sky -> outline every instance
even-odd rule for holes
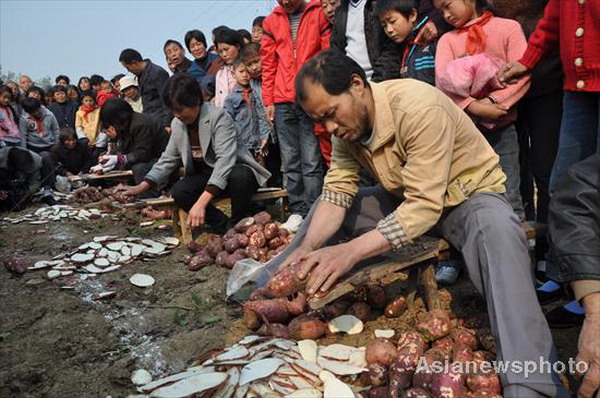
[[[80,76],[89,76],[95,73],[109,79],[119,73],[127,73],[118,60],[121,49],[135,48],[145,57],[167,69],[162,47],[166,39],[175,39],[184,44],[183,37],[188,30],[199,29],[204,32],[210,45],[212,28],[221,25],[251,30],[252,21],[256,16],[265,15],[276,5],[276,0],[220,0],[216,1],[202,0],[173,1],[153,0],[65,0],[61,1],[43,0],[0,0],[0,64],[3,75],[10,71],[31,76],[34,81],[49,75],[52,79],[59,74],[65,74],[76,82]]]

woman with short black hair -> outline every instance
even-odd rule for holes
[[[220,68],[224,65],[223,60],[216,54],[209,52],[205,36],[201,30],[190,30],[185,34],[184,39],[185,45],[187,49],[192,55],[194,58],[194,65],[206,75],[206,74],[215,76]]]
[[[146,174],[158,160],[165,148],[168,140],[168,134],[156,119],[150,115],[133,112],[132,106],[123,99],[113,98],[106,101],[100,111],[100,122],[105,134],[114,144],[115,150],[106,155],[100,156],[98,165],[92,168],[92,172],[106,172],[115,169],[131,169],[136,183],[141,182]]]
[[[138,195],[154,187],[164,186],[183,163],[184,175],[171,189],[172,196],[178,206],[189,213],[188,223],[193,227],[209,224],[217,234],[224,233],[230,225],[251,214],[251,198],[259,186],[263,186],[270,176],[269,172],[257,163],[246,148],[238,147],[236,141],[236,130],[233,120],[222,110],[203,102],[199,85],[193,77],[184,73],[173,75],[167,82],[163,91],[163,101],[175,116],[171,124],[172,133],[165,152],[139,185],[124,188],[126,195]],[[211,204],[212,200],[226,192],[231,196],[232,210],[231,221],[226,215]]]

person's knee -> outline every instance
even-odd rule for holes
[[[174,201],[178,204],[182,203],[188,194],[185,189],[184,183],[183,185],[181,181],[175,183],[171,189],[171,195]]]

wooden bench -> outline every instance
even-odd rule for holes
[[[357,287],[376,282],[385,286],[405,277],[401,271],[409,271],[407,302],[410,308],[413,304],[419,284],[423,285],[427,307],[431,310],[440,308],[437,283],[435,279],[435,265],[438,261],[448,259],[450,246],[446,240],[425,235],[415,240],[412,245],[395,254],[395,260],[366,266],[354,272],[336,285],[328,294],[322,297],[315,297],[309,300],[309,306],[313,309],[318,309],[340,297],[352,291]],[[529,242],[530,254],[534,246],[535,238],[543,236],[547,233],[547,226],[543,224],[524,222],[522,227]]]
[[[133,176],[133,172],[130,170],[124,170],[122,171],[114,171],[108,172],[104,174],[84,174],[69,176],[68,178],[69,182],[82,182],[103,180],[114,179],[128,179]]]
[[[123,205],[124,208],[135,209],[139,209],[147,206],[158,207],[169,207],[173,209],[172,223],[174,235],[181,240],[184,244],[188,244],[193,240],[191,228],[187,223],[188,213],[177,207],[172,198],[159,198],[157,199],[145,199],[137,201],[133,203]],[[251,198],[251,202],[256,202],[268,200],[272,200],[282,198],[284,202],[284,206],[282,206],[282,212],[284,211],[287,203],[287,190],[280,188],[260,188]],[[231,197],[224,197],[213,200],[212,204],[216,206],[230,206],[231,202]]]

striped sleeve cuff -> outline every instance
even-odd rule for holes
[[[377,229],[389,242],[392,246],[392,250],[395,251],[399,250],[403,247],[410,243],[410,241],[408,237],[405,229],[398,221],[395,217],[394,213],[392,213],[377,223]]]
[[[342,193],[329,191],[324,189],[320,200],[331,203],[338,206],[348,209],[352,206],[353,199],[350,195]]]

